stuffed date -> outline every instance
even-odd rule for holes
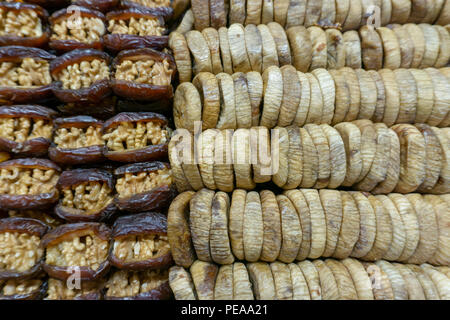
[[[131,212],[138,212],[151,211],[168,207],[171,201],[175,196],[176,192],[172,180],[170,164],[161,162],[149,162],[145,163],[139,163],[127,165],[117,168],[114,173],[116,177],[116,183],[115,187],[117,192],[115,201],[117,207],[121,210]]]
[[[112,81],[112,87],[116,95],[129,99],[135,100],[152,101],[163,99],[168,99],[173,97],[173,89],[171,85],[172,80],[176,71],[176,66],[172,56],[163,52],[159,52],[149,48],[136,49],[121,51],[114,60],[113,67],[115,71]]]
[[[147,212],[118,218],[113,226],[111,251],[109,257],[110,263],[118,268],[137,271],[151,269],[166,269],[172,265],[173,261],[171,254],[167,236],[167,217],[161,213]]]
[[[106,12],[111,10],[116,7],[119,3],[119,0],[71,0],[72,4],[76,5],[81,6],[102,12]]]
[[[52,61],[50,68],[51,75],[55,81],[53,91],[56,97],[61,101],[66,103],[77,102],[90,102],[92,103],[99,102],[110,95],[111,91],[110,84],[110,68],[109,70],[110,59],[109,55],[101,51],[93,49],[77,49],[63,55]]]
[[[50,73],[50,63],[55,57],[55,56],[43,50],[36,48],[31,48],[20,46],[5,46],[0,49],[0,101],[11,103],[33,103],[47,101],[51,99],[53,95],[52,90],[52,79]]]
[[[101,12],[78,6],[71,6],[53,13],[49,20],[51,26],[52,34],[50,38],[49,46],[53,49],[59,52],[64,52],[76,49],[84,49],[91,48],[101,50],[103,47],[103,43],[102,36],[106,33],[105,22],[105,17]]]
[[[104,160],[103,153],[104,145],[104,141],[102,137],[102,128],[103,122],[89,116],[81,115],[83,116],[77,116],[65,118],[59,118],[54,121],[54,135],[53,142],[49,149],[49,158],[56,162],[67,165],[95,163]]]
[[[40,246],[40,241],[49,229],[47,225],[38,220],[25,218],[7,218],[0,220],[0,280],[17,279],[28,279],[38,274],[42,271],[42,267],[44,256],[44,250]]]
[[[153,12],[164,17],[166,20],[172,17],[174,11],[172,7],[172,0],[121,0],[121,7],[128,8],[142,8]]]
[[[71,275],[75,274],[82,281],[96,280],[102,277],[108,270],[110,265],[108,259],[109,243],[111,234],[111,230],[104,224],[92,222],[85,222],[83,223],[78,223],[62,225],[52,230],[43,237],[41,243],[42,248],[46,249],[45,262],[43,266],[44,269],[50,277],[62,280],[67,280]]]
[[[46,294],[47,288],[48,283],[42,278],[20,280],[14,279],[4,280],[4,282],[0,281],[0,300],[39,300]]]
[[[10,160],[0,163],[0,207],[3,209],[13,210],[28,209],[44,209],[53,205],[58,199],[58,192],[55,187],[61,170],[56,164],[49,160],[34,158],[23,158]]]
[[[36,105],[15,105],[13,106],[4,106],[0,107],[0,151],[9,152],[23,156],[41,156],[46,155],[49,146],[51,142],[53,126],[53,119],[57,113],[51,109]]]
[[[167,127],[168,123],[167,119],[162,115],[150,112],[132,113],[123,112],[105,122],[103,126],[103,138],[106,144],[104,155],[110,160],[121,162],[140,162],[167,158],[168,144],[170,137],[170,129]]]
[[[102,292],[104,285],[104,280],[102,279],[94,281],[84,281],[80,282],[80,287],[78,288],[75,286],[69,286],[67,282],[52,278],[48,279],[48,288],[46,294],[44,298],[46,300],[100,300],[102,297]]]

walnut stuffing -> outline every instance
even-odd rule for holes
[[[155,172],[143,172],[135,174],[130,173],[126,173],[122,178],[117,179],[116,185],[116,189],[120,196],[121,197],[126,197],[141,193],[150,191],[155,188],[166,185],[171,185],[172,183],[171,170],[166,168],[165,169],[159,170]]]
[[[70,24],[68,20],[61,20],[54,24],[52,28],[53,33],[51,37],[52,40],[72,40],[84,43],[91,43],[99,41],[105,33],[105,27],[103,22],[101,19],[94,17],[78,17],[77,19],[70,22]]]
[[[123,270],[115,272],[106,283],[107,293],[106,291],[106,296],[115,297],[132,297],[142,293],[148,292],[159,287],[159,286],[168,281],[168,270],[148,270],[140,272],[134,272]]]
[[[159,7],[170,7],[170,0],[132,0],[130,1],[141,5],[144,6],[152,8]]]
[[[5,270],[19,272],[23,272],[30,269],[42,258],[44,250],[39,247],[40,241],[40,237],[26,233],[14,232],[5,232],[0,234],[0,270]]]
[[[52,169],[45,170],[28,168],[10,167],[12,168],[4,168],[0,169],[0,194],[19,195],[35,195],[54,191],[55,186],[60,175],[54,170]]]
[[[24,295],[32,293],[38,291],[42,284],[42,280],[38,279],[22,280],[16,280],[12,279],[6,281],[1,291],[1,295],[6,296],[20,295]]]
[[[28,210],[21,211],[10,210],[8,213],[9,217],[19,217],[36,219],[45,223],[53,228],[59,226],[61,223],[61,221],[57,220],[53,217],[50,215],[44,212],[40,211]]]
[[[31,87],[49,85],[52,81],[49,70],[49,63],[45,60],[39,60],[28,57],[17,63],[13,62],[0,62],[0,86],[7,87]]]
[[[158,123],[150,121],[146,122],[141,121],[137,122],[126,122],[120,123],[117,127],[111,128],[103,136],[103,138],[106,142],[107,146],[110,151],[119,151],[140,149],[152,145],[164,144],[168,142],[169,138],[169,132]]]
[[[58,128],[55,132],[54,138],[54,142],[59,148],[66,149],[87,147],[92,146],[99,145],[103,145],[104,143],[102,136],[102,131],[101,127],[94,126],[90,126],[86,128],[78,128],[74,127],[66,128]]]
[[[53,126],[50,120],[34,118],[17,117],[15,118],[0,118],[0,137],[4,138],[11,141],[19,142],[25,142],[25,141],[41,137],[51,139]]]
[[[98,282],[94,281],[87,281],[81,282],[81,289],[73,288],[69,288],[66,281],[57,280],[57,279],[50,278],[48,281],[48,288],[46,300],[71,300],[81,296],[86,295],[91,293],[95,293],[99,291],[99,286]]]
[[[167,236],[157,235],[146,235],[136,236],[134,235],[119,239],[114,240],[114,255],[119,259],[125,262],[131,262],[142,261],[146,260],[151,259],[160,255],[162,250],[167,251],[169,247]]]
[[[10,36],[12,35],[20,37],[40,37],[43,33],[43,29],[42,25],[41,20],[38,15],[34,10],[27,9],[23,9],[19,11],[9,10],[5,8],[0,8],[0,36]]]
[[[113,34],[126,34],[142,36],[161,36],[165,29],[160,24],[158,19],[154,18],[143,18],[145,17],[137,18],[132,17],[128,20],[109,20],[108,31]]]
[[[95,214],[97,212],[108,205],[113,199],[113,192],[106,183],[96,182],[87,182],[77,185],[66,188],[62,190],[63,194],[62,205],[73,208]]]
[[[88,267],[93,270],[97,270],[100,266],[107,258],[108,254],[109,244],[107,240],[103,240],[96,236],[93,231],[87,230],[83,232],[75,234],[63,241],[54,245],[49,245],[47,248],[46,259],[46,263],[50,265],[54,265],[62,267],[77,266],[83,266]]]
[[[123,80],[140,84],[157,85],[167,86],[171,84],[171,79],[173,71],[170,67],[169,63],[166,59],[161,62],[156,62],[152,59],[135,61],[124,59],[117,67],[115,77],[118,80]]]
[[[78,89],[90,87],[94,82],[110,78],[109,73],[109,67],[104,60],[97,59],[93,59],[94,60],[90,61],[85,60],[80,63],[75,63],[68,66],[64,69],[56,76],[56,80],[61,81],[64,89],[78,90]]]

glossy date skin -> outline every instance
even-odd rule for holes
[[[88,8],[99,11],[104,13],[113,9],[118,6],[118,5],[120,1],[118,0],[77,0],[72,3],[75,5],[82,6]]]
[[[25,140],[24,142],[19,142],[0,137],[0,151],[10,152],[22,156],[42,156],[46,155],[51,142],[50,138],[40,137]],[[57,112],[49,108],[37,105],[15,105],[11,106],[0,106],[0,118],[29,118],[46,120],[51,122],[57,116]]]
[[[57,108],[63,115],[68,116],[74,116],[80,114],[90,116],[97,119],[104,120],[108,119],[116,114],[117,97],[111,96],[106,98],[99,102],[93,103],[86,103],[80,102],[64,104],[58,105]]]
[[[155,14],[162,16],[166,21],[171,19],[173,16],[174,11],[172,7],[171,6],[165,7],[166,6],[160,7],[154,7],[154,8],[143,6],[135,2],[128,0],[122,0],[121,3],[121,7],[126,8],[133,8],[144,9],[149,11]],[[173,2],[172,0],[171,3]]]
[[[128,262],[121,259],[114,254],[114,241],[119,240],[128,236],[152,235],[167,236],[167,217],[161,213],[151,212],[146,212],[128,216],[123,216],[117,219],[113,226],[112,235],[113,243],[110,249],[109,259],[112,265],[122,269],[137,271],[147,269],[166,269],[172,265],[173,261],[169,247],[158,254],[150,259],[139,261]]]

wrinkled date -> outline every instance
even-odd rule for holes
[[[12,3],[6,2],[0,2],[0,46],[17,45],[31,47],[42,47],[46,46],[49,38],[50,30],[47,24],[48,15],[47,11],[39,6],[31,4],[27,4],[16,2]]]
[[[67,103],[76,102],[88,102],[93,103],[98,102],[109,96],[111,92],[110,83],[110,68],[109,70],[110,59],[109,55],[101,51],[93,49],[78,49],[67,53],[53,60],[50,67],[50,71],[52,76],[55,81],[53,91],[56,97],[63,102]]]
[[[49,160],[34,158],[23,158],[10,160],[0,163],[0,207],[4,209],[14,210],[35,209],[44,209],[49,207],[58,201],[58,192],[55,187],[59,177],[61,170],[56,164]]]
[[[167,217],[160,213],[149,212],[119,217],[113,226],[111,251],[109,257],[111,264],[121,269],[138,271],[146,269],[166,269],[172,265],[173,261],[171,254],[167,236]]]
[[[61,113],[67,116],[77,115],[81,114],[90,116],[99,119],[105,120],[115,115],[116,114],[117,98],[116,96],[111,96],[106,98],[99,102],[93,103],[75,102],[58,105],[57,108]]]
[[[44,107],[36,105],[15,105],[13,106],[4,106],[0,107],[0,151],[4,151],[14,153],[23,156],[41,156],[47,154],[47,150],[51,142],[53,126],[53,119],[57,114],[54,110]]]
[[[50,73],[50,63],[55,57],[55,56],[43,50],[36,48],[31,48],[20,46],[5,46],[0,49],[0,102],[11,103],[33,103],[46,101],[53,97],[52,88],[52,79]]]
[[[49,157],[55,162],[68,165],[94,163],[104,160],[103,153],[104,145],[104,141],[102,137],[102,128],[103,122],[89,116],[77,116],[65,118],[59,118],[54,121],[54,133],[53,142],[49,150]]]
[[[116,208],[113,202],[114,198],[114,183],[112,174],[106,171],[95,169],[73,169],[75,170],[64,171],[58,180],[57,187],[62,197],[55,209],[55,214],[61,218],[71,222],[98,221],[106,220],[115,213]]]
[[[162,99],[168,99],[173,97],[173,89],[171,83],[176,71],[176,66],[173,57],[167,53],[159,52],[149,48],[142,48],[140,49],[126,50],[119,53],[115,59],[113,65],[115,72],[112,82],[112,87],[116,95],[129,99],[148,101],[152,101]]]
[[[36,279],[28,279],[22,280],[14,279],[4,280],[3,284],[0,280],[0,300],[39,300],[43,298],[47,292],[48,282],[42,278],[38,278]]]
[[[82,223],[78,223],[62,225],[52,230],[43,237],[40,245],[47,250],[43,267],[49,276],[61,280],[65,280],[72,275],[84,281],[100,279],[108,270],[110,265],[108,261],[109,242],[111,234],[111,230],[104,224],[92,222],[86,222]]]
[[[151,211],[168,207],[172,199],[175,197],[176,193],[172,180],[170,166],[168,163],[158,162],[150,162],[146,163],[139,163],[123,166],[116,169],[113,174],[116,176],[116,190],[117,192],[115,201],[117,206],[120,210],[131,212],[138,212]]]
[[[82,281],[79,288],[73,285],[69,287],[67,282],[56,279],[50,278],[48,281],[48,287],[47,294],[44,299],[47,300],[98,300],[102,299],[102,292],[105,282],[103,279],[98,280],[94,281]]]
[[[106,286],[105,300],[168,300],[173,296],[169,286],[168,275],[168,269],[165,270],[147,270],[139,272],[136,272],[124,270],[119,270],[112,273],[107,282],[105,288]]]
[[[52,34],[50,38],[49,46],[53,49],[62,52],[70,51],[76,49],[84,49],[91,48],[101,50],[103,47],[103,43],[102,36],[106,33],[105,22],[105,17],[101,12],[78,6],[71,6],[71,7],[59,10],[52,14],[49,20],[51,26]]]
[[[81,6],[95,10],[101,11],[102,12],[106,12],[111,10],[116,7],[119,3],[119,0],[71,0],[72,4],[76,5]]]
[[[109,50],[117,52],[124,50],[142,48],[151,48],[157,50],[161,50],[168,46],[168,40],[167,31],[164,25],[164,19],[160,16],[155,15],[143,9],[132,8],[127,10],[110,12],[106,15],[108,26],[108,30],[110,34],[104,35],[104,41],[105,45]]]
[[[17,279],[28,279],[40,273],[42,270],[44,251],[40,246],[41,239],[49,229],[47,225],[38,220],[25,218],[7,218],[0,220],[0,280]]]
[[[125,8],[142,8],[154,12],[155,14],[163,16],[166,21],[171,18],[173,14],[172,0],[121,0],[121,6]]]
[[[134,113],[128,113],[124,112],[119,114],[105,122],[103,128],[103,138],[106,143],[105,152],[105,157],[112,161],[125,162],[140,162],[167,158],[168,148],[168,144],[170,137],[170,129],[167,127],[168,123],[166,118],[162,115],[150,112]]]

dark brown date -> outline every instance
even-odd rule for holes
[[[170,137],[170,130],[167,126],[168,122],[166,118],[162,115],[150,112],[132,113],[125,112],[119,114],[105,122],[103,128],[103,138],[106,144],[104,155],[110,160],[120,162],[142,162],[163,159],[167,158],[168,148],[168,144]]]
[[[53,92],[60,101],[67,103],[79,102],[90,103],[95,103],[100,101],[107,97],[111,94],[110,81],[110,72],[109,68],[110,60],[110,56],[104,52],[93,49],[76,49],[61,56],[52,61],[49,69],[54,80]]]
[[[52,278],[48,279],[48,289],[46,293],[45,300],[102,300],[102,291],[104,287],[105,281],[104,279],[101,279],[93,281],[82,281],[80,284],[80,288],[69,288],[67,282]]]
[[[58,163],[68,165],[96,163],[104,160],[103,154],[104,144],[102,136],[102,128],[103,122],[89,116],[77,116],[65,118],[59,118],[54,121],[54,133],[53,142],[49,150],[49,158]]]
[[[109,259],[112,265],[116,266],[117,268],[138,271],[146,269],[166,269],[171,266],[173,262],[167,237],[167,217],[161,213],[147,212],[118,218],[114,224],[112,234],[113,241],[110,250]]]
[[[84,7],[72,5],[72,6],[60,10],[53,13],[49,19],[52,31],[49,44],[51,48],[59,52],[65,52],[77,49],[86,49],[91,48],[101,50],[103,49],[103,36],[106,32],[105,21],[105,17],[101,12]]]
[[[168,207],[171,201],[176,195],[176,191],[171,179],[170,164],[161,162],[149,162],[141,163],[131,164],[117,168],[114,172],[116,179],[116,206],[121,210],[131,212],[135,212],[154,211]]]
[[[15,279],[5,280],[3,284],[0,282],[0,300],[41,300],[45,295],[47,291],[48,285],[48,281],[42,278],[33,279],[19,280]]]
[[[38,220],[46,224],[51,228],[54,228],[64,223],[64,220],[60,219],[52,214],[54,213],[49,210],[50,211],[28,210],[10,210],[7,212],[5,212],[6,216],[4,217],[13,217],[30,218]]]
[[[49,160],[34,158],[23,158],[10,160],[0,163],[0,208],[9,210],[40,209],[45,209],[51,206],[58,201],[58,192],[55,187],[61,170],[56,164]]]
[[[111,230],[105,225],[101,223],[89,222],[78,223],[62,225],[52,230],[43,237],[40,245],[47,250],[43,267],[49,276],[62,280],[65,280],[76,272],[80,280],[84,281],[95,280],[100,278],[108,271],[110,264],[108,260],[109,243],[111,236]]]
[[[68,6],[69,4],[70,6],[70,0],[27,0],[26,2],[38,5],[47,9],[52,9],[52,10]]]
[[[113,9],[119,4],[119,0],[76,0],[71,2],[75,5],[76,5],[85,7],[103,12],[105,12],[109,11]]]
[[[115,72],[112,81],[112,87],[116,95],[129,99],[145,101],[153,101],[161,99],[169,99],[173,97],[173,89],[171,83],[176,71],[176,66],[173,57],[167,53],[161,52],[148,48],[137,49],[121,51],[114,60],[113,65]]]
[[[167,0],[159,2],[159,3],[155,1],[151,0],[121,0],[121,7],[126,8],[134,8],[145,9],[153,13],[164,17],[165,21],[171,19],[173,15],[172,0]]]
[[[21,46],[6,46],[0,48],[0,68],[3,68],[4,73],[0,77],[0,103],[11,104],[18,104],[44,102],[50,100],[53,96],[52,89],[53,85],[50,73],[50,63],[56,56],[37,48],[32,48]],[[10,74],[17,74],[22,74],[22,77],[11,77]]]
[[[57,106],[57,109],[63,114],[68,116],[81,114],[86,115],[93,117],[97,119],[105,120],[115,115],[116,114],[117,96],[110,96],[97,103],[82,103],[82,102],[62,104]]]
[[[57,187],[61,195],[61,199],[55,209],[55,214],[59,217],[70,222],[87,222],[108,220],[116,211],[114,201],[114,183],[112,174],[106,171],[95,169],[73,169],[75,170],[64,171],[58,180]]]
[[[53,119],[57,114],[57,112],[48,108],[36,105],[15,105],[11,106],[0,106],[0,151],[9,152],[23,156],[41,156],[46,155],[51,141],[53,125]]]

